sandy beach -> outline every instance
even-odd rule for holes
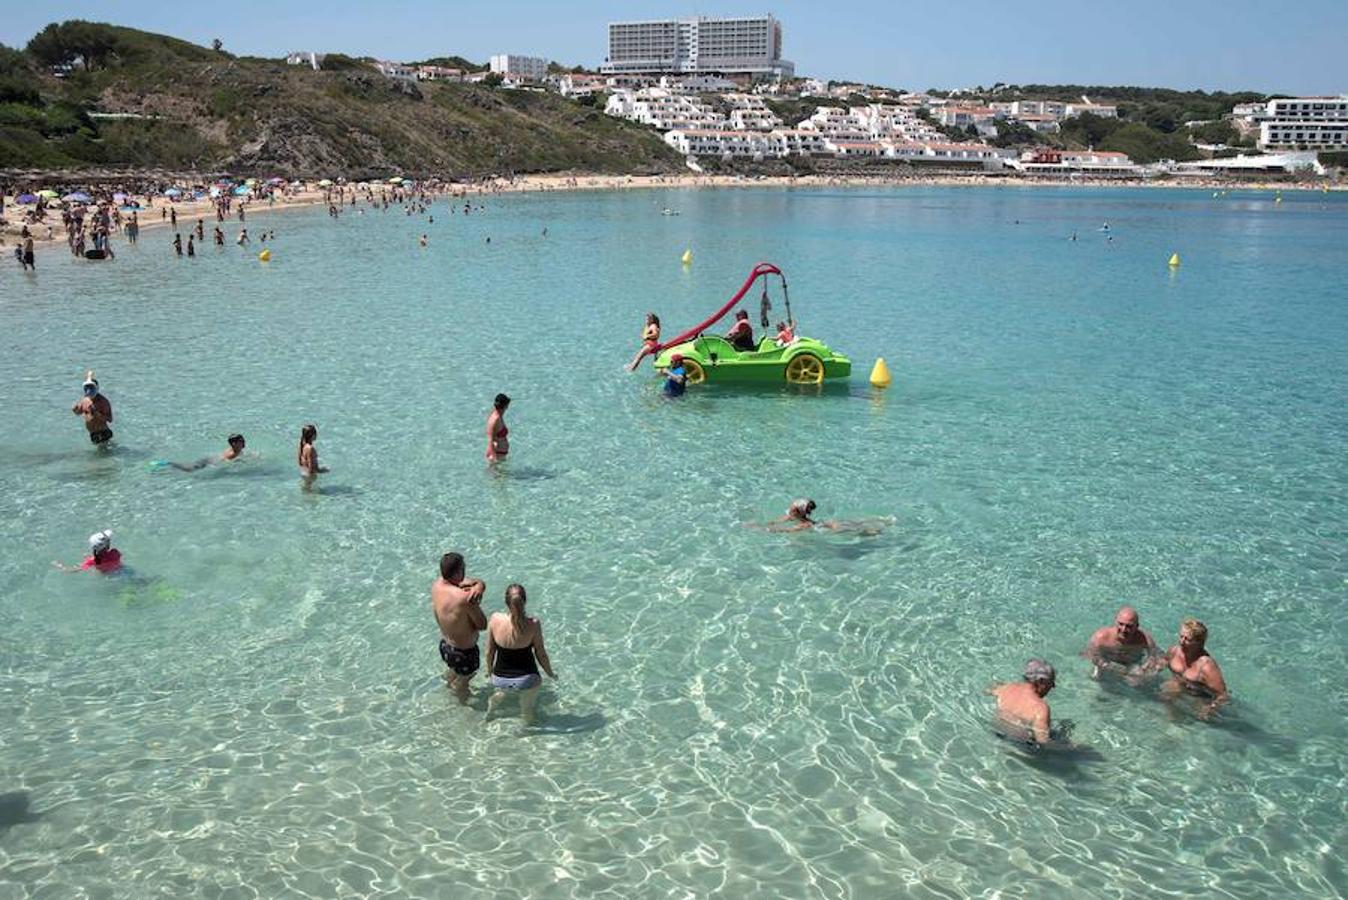
[[[922,187],[1083,187],[1176,188],[1209,191],[1245,190],[1259,192],[1345,190],[1344,186],[1317,182],[1238,181],[1210,178],[1173,179],[1031,178],[979,173],[959,174],[908,174],[764,176],[687,173],[668,175],[546,174],[488,180],[475,183],[437,183],[433,193],[438,196],[479,196],[531,192],[714,188]],[[200,219],[210,228],[217,222],[214,201],[209,198],[181,200],[160,196],[137,195],[132,198],[140,202],[139,223],[143,232],[170,226],[165,210],[175,210],[183,231]],[[329,203],[328,191],[312,183],[275,200],[251,199],[245,204],[246,216]],[[18,240],[24,223],[20,212],[29,207],[14,205],[12,197],[6,197],[6,222],[0,230],[0,246],[13,246]],[[43,224],[28,224],[37,247],[66,243],[59,215],[51,215]],[[224,221],[239,224],[235,210]],[[370,187],[377,191],[388,187],[374,183]]]

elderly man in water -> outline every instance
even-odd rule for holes
[[[1127,675],[1140,674],[1141,670],[1158,652],[1153,640],[1140,626],[1139,615],[1133,607],[1125,605],[1117,611],[1113,625],[1099,628],[1090,639],[1083,655],[1093,663],[1092,678],[1097,680],[1103,673],[1110,672]]]
[[[1043,745],[1050,742],[1051,718],[1050,709],[1044,698],[1056,685],[1056,673],[1054,667],[1043,660],[1032,659],[1027,662],[1022,681],[995,685],[988,690],[996,699],[996,714],[1000,724],[1008,729],[1013,738],[1026,740],[1032,739],[1036,744]]]

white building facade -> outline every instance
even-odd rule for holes
[[[600,71],[611,74],[731,74],[775,80],[794,77],[794,65],[782,58],[782,27],[775,18],[770,15],[758,17],[716,18],[704,17],[642,21],[614,22],[608,24],[608,54]]]
[[[545,58],[510,54],[498,54],[490,57],[490,71],[498,74],[535,81],[541,81],[546,78],[550,61]]]
[[[1261,112],[1246,119],[1259,126],[1259,149],[1318,150],[1348,150],[1348,94],[1337,97],[1309,97],[1268,100]]]

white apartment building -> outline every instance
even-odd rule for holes
[[[705,156],[762,158],[772,153],[768,135],[756,132],[710,129],[679,129],[670,131],[664,137],[665,142],[679,152],[687,156]]]
[[[794,65],[782,58],[782,27],[775,18],[770,15],[758,17],[716,18],[704,17],[642,21],[612,22],[608,24],[608,52],[601,70],[606,73],[696,74],[703,73],[736,74],[778,80],[794,76]]]
[[[700,130],[722,128],[726,125],[724,117],[695,95],[686,95],[663,88],[643,88],[636,91],[616,90],[607,98],[605,110],[607,114],[654,127],[660,130]]]
[[[509,54],[498,54],[490,57],[489,67],[491,72],[507,76],[536,81],[545,80],[550,62],[547,58]]]
[[[1082,103],[1070,103],[1065,106],[1063,117],[1070,118],[1088,113],[1103,118],[1117,118],[1117,107],[1113,105],[1084,102]]]
[[[572,98],[605,92],[607,88],[607,80],[602,76],[590,74],[581,74],[569,73],[561,75],[558,81],[558,89],[562,96]]]
[[[818,131],[806,129],[775,129],[767,136],[776,156],[799,155],[822,155],[827,153],[828,137]]]
[[[1258,146],[1263,150],[1272,149],[1339,150],[1348,148],[1348,94],[1337,97],[1308,97],[1268,100],[1260,112],[1245,117],[1247,127],[1257,123],[1259,130]]]

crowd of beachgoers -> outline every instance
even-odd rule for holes
[[[399,178],[385,182],[317,182],[250,181],[183,188],[142,185],[34,195],[20,206],[31,254],[32,229],[50,229],[52,239],[64,238],[73,254],[87,258],[110,258],[115,235],[136,243],[141,225],[164,225],[173,230],[172,252],[192,257],[209,224],[215,246],[223,246],[228,223],[233,244],[249,245],[248,212],[294,203],[325,203],[331,219],[374,212],[406,214],[416,231],[436,215],[482,215],[488,201],[484,194],[540,188],[522,179],[499,179],[470,186],[435,181],[419,183]],[[502,610],[489,617],[482,610],[485,582],[467,576],[464,555],[451,551],[443,556],[429,594],[448,686],[462,703],[469,703],[472,679],[484,665],[492,690],[487,706],[489,718],[497,714],[507,697],[518,695],[523,719],[534,720],[542,673],[556,677],[545,646],[541,620],[525,613],[526,589],[518,583],[506,587]],[[1209,718],[1229,699],[1220,668],[1206,650],[1207,627],[1192,618],[1182,622],[1177,642],[1164,653],[1140,626],[1137,611],[1127,605],[1117,612],[1114,623],[1095,632],[1084,651],[1092,664],[1092,675],[1140,688],[1161,680],[1161,694],[1170,698],[1187,697],[1198,717]],[[995,698],[997,733],[1019,745],[1034,748],[1076,749],[1070,738],[1070,723],[1053,724],[1046,696],[1056,685],[1056,668],[1042,659],[1027,662],[1021,679],[989,688]],[[771,532],[843,532],[865,539],[877,537],[890,523],[815,519],[816,501],[804,497],[791,503],[782,517],[766,523],[744,523]],[[71,411],[81,418],[95,451],[106,451],[113,441],[113,406],[91,370]],[[487,414],[485,436],[487,466],[502,466],[512,453],[506,417],[512,398],[498,393]],[[120,551],[113,547],[111,530],[89,537],[90,554],[79,565],[60,568],[112,576],[126,573]],[[246,456],[247,440],[239,433],[228,435],[222,452],[189,462],[155,460],[151,468],[189,473],[216,466],[231,466]],[[307,423],[300,430],[296,461],[303,491],[321,493],[317,481],[329,469],[319,464],[316,425]],[[649,313],[642,331],[640,349],[627,367],[631,371],[662,349],[658,316]],[[665,395],[674,400],[685,393],[687,379],[676,353],[663,369]],[[736,346],[757,346],[746,312],[739,309],[726,339]],[[795,340],[795,321],[778,323],[778,345]],[[581,189],[587,179],[571,176],[554,186],[563,189]],[[255,230],[259,245],[275,239],[274,228]],[[483,631],[486,635],[485,661],[477,646]]]

